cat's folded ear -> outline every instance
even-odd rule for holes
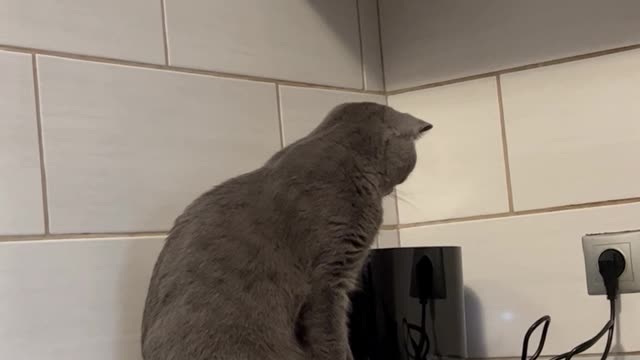
[[[390,107],[387,107],[385,113],[385,121],[396,135],[404,137],[418,138],[433,127],[433,125],[425,121],[406,113],[401,113]]]

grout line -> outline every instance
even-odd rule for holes
[[[167,19],[166,12],[166,0],[160,0],[161,6],[162,25],[163,29],[163,39],[164,51],[165,65],[169,66],[170,64],[169,54],[168,35]]]
[[[394,95],[431,88],[478,79],[492,77],[500,75],[543,67],[561,64],[593,58],[614,54],[628,51],[640,49],[640,44],[626,46],[579,55],[572,56],[546,61],[519,66],[473,75],[421,85],[390,91],[386,91],[386,96]]]
[[[192,74],[215,77],[275,84],[298,87],[341,91],[390,96],[425,89],[473,80],[497,76],[510,73],[571,62],[640,49],[640,44],[633,45],[564,58],[526,65],[480,74],[401,89],[390,91],[379,91],[302,82],[265,77],[246,75],[199,69],[168,65],[150,63],[96,56],[82,55],[65,52],[0,44],[0,50],[4,51],[48,56],[99,63],[168,71],[187,74]],[[381,59],[383,67],[383,81],[386,88],[386,78],[384,70],[384,55],[381,47]],[[379,29],[381,35],[382,29]]]
[[[468,80],[495,76],[497,82],[507,182],[509,197],[509,212],[413,223],[382,226],[387,230],[408,228],[420,226],[502,218],[524,215],[554,212],[577,209],[582,209],[613,205],[636,203],[640,202],[640,198],[632,198],[602,201],[521,211],[514,211],[508,156],[508,152],[500,76],[502,74],[575,61],[633,50],[640,49],[640,44],[618,48],[507,69],[499,71],[394,91],[386,92],[338,87],[233,74],[205,70],[201,70],[101,57],[80,55],[68,53],[12,46],[0,45],[0,50],[30,54],[32,59],[34,90],[40,159],[45,235],[35,235],[0,236],[0,241],[17,240],[34,240],[105,237],[110,236],[165,236],[165,232],[137,233],[113,233],[69,234],[51,235],[49,227],[48,198],[45,165],[41,110],[37,61],[37,55],[44,55],[102,63],[170,71],[191,74],[248,80],[276,84],[276,90],[278,114],[280,125],[281,143],[284,147],[284,133],[282,121],[280,91],[280,85],[337,90],[364,93],[393,95],[405,92],[444,85]],[[381,51],[381,60],[383,64],[383,81],[386,85],[384,70],[384,58],[382,50],[382,42],[379,7],[378,1],[378,12],[379,32]],[[398,197],[396,192],[395,201],[397,216],[399,217]]]
[[[358,93],[378,95],[386,95],[384,91],[371,90],[367,90],[352,88],[339,87],[326,85],[306,83],[290,81],[282,80],[275,80],[269,81],[264,79],[263,82],[273,82],[285,86],[292,86],[297,87],[312,88],[328,90],[341,91]]]
[[[399,229],[433,225],[457,223],[479,220],[488,220],[506,218],[527,215],[532,215],[552,213],[564,211],[586,209],[596,208],[608,206],[640,203],[640,197],[636,197],[634,198],[628,198],[602,201],[578,204],[560,206],[536,209],[480,215],[456,218],[419,222],[398,225]]]
[[[147,69],[170,71],[179,73],[200,75],[220,78],[252,81],[266,83],[272,83],[289,86],[330,90],[381,95],[385,95],[384,91],[371,91],[354,88],[317,84],[294,81],[272,78],[248,75],[237,74],[215,71],[182,67],[169,65],[157,64],[135,61],[96,56],[82,55],[64,52],[23,47],[8,45],[0,45],[0,50],[4,51],[49,56],[67,59],[85,61],[113,65],[117,65]]]
[[[35,54],[31,54],[32,62],[32,68],[34,91],[34,99],[35,103],[36,119],[38,138],[39,160],[41,179],[41,186],[43,210],[44,230],[45,234],[49,234],[50,230],[50,225],[48,203],[48,199],[47,180],[44,155],[43,133],[41,108],[40,101],[39,78],[37,62],[37,58]]]
[[[416,227],[443,224],[460,223],[477,220],[488,220],[506,218],[526,215],[543,214],[571,210],[587,209],[608,206],[640,203],[640,197],[632,198],[596,202],[572,205],[502,213],[482,215],[431,221],[394,225],[385,225],[381,226],[381,230],[399,230]],[[110,238],[126,238],[162,236],[167,236],[169,232],[163,231],[148,232],[130,232],[84,233],[47,234],[19,235],[0,235],[0,242],[38,240],[51,240],[64,239],[68,240],[79,239]]]
[[[279,84],[275,84],[276,90],[276,98],[277,112],[279,124],[280,141],[282,150],[285,146],[285,138],[283,120],[281,107],[282,109],[281,100],[280,90],[280,86]]]
[[[389,94],[386,91],[386,78],[384,62],[383,44],[382,37],[382,27],[380,7],[380,0],[376,0],[376,6],[378,26],[378,36],[380,52],[381,69],[383,90],[385,91],[385,95],[388,97]]]
[[[355,0],[357,20],[358,27],[359,43],[360,57],[362,89],[364,90],[367,88],[365,72],[364,50],[363,49],[363,32],[361,16],[360,7],[360,0]]]
[[[125,232],[123,233],[84,233],[62,234],[29,235],[4,235],[0,236],[0,242],[30,241],[39,240],[68,240],[87,239],[110,238],[124,238],[147,237],[155,237],[167,236],[168,232]]]
[[[503,102],[501,80],[499,74],[496,78],[497,92],[499,111],[501,131],[502,142],[503,152],[503,158],[505,169],[506,182],[508,198],[508,204],[510,212],[514,212],[514,208],[513,195],[511,175],[509,158],[507,137],[506,130],[506,123],[504,113],[504,106]]]

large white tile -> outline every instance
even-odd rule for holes
[[[400,246],[398,232],[397,228],[392,230],[381,230],[378,235],[377,242],[377,248],[383,249],[386,248],[396,248]]]
[[[640,196],[640,169],[638,157],[640,153],[640,104],[638,100],[640,92],[640,50],[628,52],[504,75],[502,79],[503,97],[515,210],[520,210]]]
[[[52,241],[21,241],[0,243],[0,341],[3,359],[22,360],[58,360],[140,360],[140,325],[151,272],[157,256],[164,242],[162,238],[143,238],[50,240]]]
[[[384,89],[384,83],[380,36],[378,9],[378,0],[357,0],[359,11],[363,61],[364,83],[365,89],[379,91]]]
[[[383,198],[383,205],[382,203],[384,213],[383,216],[383,225],[395,225],[399,223],[398,218],[397,208],[396,201],[396,192],[394,191],[393,193]]]
[[[612,7],[609,2],[598,0],[548,0],[526,1],[498,0],[469,1],[465,0],[430,1],[415,0],[380,0],[386,85],[388,90],[394,90],[518,66],[640,43],[640,2],[633,0],[619,0]]]
[[[164,53],[161,2],[157,0],[111,0],[107,1],[95,0],[0,0],[0,8],[3,12],[0,16],[0,44],[4,44],[75,53],[155,63],[164,63]]]
[[[257,168],[280,147],[275,85],[270,84],[77,61],[46,57],[38,57],[41,85],[42,115],[44,133],[45,165],[47,173],[51,232],[58,233],[132,231],[152,231],[168,229],[177,215],[199,194],[228,178]]]
[[[280,100],[284,138],[285,144],[290,144],[310,133],[317,125],[319,125],[329,112],[338,105],[348,102],[373,102],[382,104],[386,104],[385,96],[371,94],[329,90],[289,86],[280,86]]]
[[[176,0],[166,0],[166,6],[170,61],[172,65],[201,68],[217,71],[355,88],[362,88],[362,73],[356,1],[338,0],[309,1],[289,0],[242,0],[226,1],[194,0],[190,1]]]
[[[434,127],[425,138],[417,142],[418,161],[415,169],[406,182],[398,187],[399,223],[410,223],[504,212],[508,210],[508,200],[496,82],[495,78],[486,78],[462,83],[390,96],[389,104],[400,111],[406,112],[432,123]]]
[[[609,306],[605,296],[589,296],[587,292],[581,238],[586,233],[607,232],[640,228],[640,204],[633,204],[499,219],[403,229],[400,234],[401,246],[453,245],[462,247],[466,302],[467,328],[469,356],[473,358],[515,356],[520,354],[524,333],[533,322],[545,314],[551,315],[552,320],[544,354],[557,354],[569,350],[579,343],[595,335],[609,318]],[[630,352],[640,350],[640,323],[634,320],[640,318],[640,295],[624,293],[621,297],[621,310],[617,324],[615,352]],[[588,352],[597,353],[603,349],[603,340]],[[533,337],[530,353],[535,350],[537,338]]]
[[[280,86],[280,101],[283,137],[285,145],[291,144],[310,133],[326,116],[334,107],[346,102],[374,102],[382,104],[386,104],[385,96],[360,93],[288,86]],[[389,196],[383,202],[384,215],[383,224],[397,224],[397,214],[394,196]]]
[[[32,64],[30,55],[0,52],[0,235],[15,234],[36,234],[44,232],[42,194],[37,125]]]

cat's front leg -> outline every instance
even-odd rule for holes
[[[347,313],[348,303],[348,297],[333,289],[325,288],[316,292],[309,298],[304,310],[299,319],[304,333],[303,345],[306,349],[310,359],[317,360],[353,359],[348,341]]]

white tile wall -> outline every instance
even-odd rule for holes
[[[394,191],[393,193],[383,198],[383,205],[382,203],[384,213],[383,216],[383,225],[393,225],[398,224],[398,217],[396,201],[396,192]]]
[[[310,133],[326,116],[334,107],[346,102],[373,102],[382,104],[386,104],[386,96],[351,92],[287,86],[280,86],[280,98],[283,129],[285,144],[290,144]]]
[[[386,104],[386,96],[350,92],[286,86],[279,86],[283,138],[286,146],[309,134],[326,116],[334,107],[346,102],[373,102]],[[384,215],[384,224],[397,224],[397,212],[393,196],[389,196],[383,201]]]
[[[399,247],[399,237],[398,230],[394,229],[395,230],[381,230],[378,235],[378,248],[382,249],[387,248],[395,248]]]
[[[638,157],[640,153],[640,63],[640,49],[601,57],[504,75],[502,79],[503,97],[515,210],[521,210],[640,196],[640,169]]]
[[[362,75],[356,1],[330,0],[319,1],[275,0],[270,1],[256,0],[214,1],[204,0],[183,1],[179,0],[166,0],[166,8],[170,61],[172,65],[207,69],[217,71],[355,88],[362,88]]]
[[[117,232],[166,230],[187,204],[202,192],[230,177],[259,167],[269,156],[280,148],[275,85],[245,81],[60,59],[52,57],[38,57],[41,86],[41,104],[51,226],[52,233]]]
[[[533,321],[546,314],[551,314],[552,321],[545,349],[545,354],[556,354],[569,350],[577,344],[594,335],[608,320],[609,307],[605,296],[587,296],[581,238],[585,233],[640,229],[640,204],[632,204],[508,218],[403,229],[400,233],[402,247],[433,245],[451,245],[462,246],[463,256],[464,280],[467,290],[466,308],[469,355],[473,358],[488,357],[519,356],[524,334]],[[640,324],[636,319],[640,318],[639,294],[623,294],[621,298],[621,311],[617,325],[615,352],[631,352],[640,350]],[[596,353],[602,350],[603,341],[589,352]]]
[[[51,233],[163,231],[193,198],[222,180],[257,167],[280,147],[276,85],[41,56],[38,61]],[[463,245],[470,355],[474,357],[518,356],[525,329],[546,312],[554,316],[546,353],[562,352],[594,333],[605,321],[608,309],[603,298],[587,297],[580,239],[584,233],[640,228],[640,203],[489,220],[381,231],[373,247]],[[515,209],[519,210],[640,196],[636,154],[640,153],[640,108],[635,100],[640,81],[640,50],[588,60],[504,75],[502,81]],[[157,237],[0,242],[0,354],[16,360],[47,359],[140,360],[139,328],[149,275],[164,239]],[[166,0],[170,65],[358,89],[384,89],[376,0],[343,1],[241,0],[232,2]],[[390,90],[640,42],[637,1],[625,0],[612,8],[594,0],[571,0],[560,6],[547,0],[513,6],[502,0],[489,0],[480,7],[455,0],[443,3],[408,0],[381,0],[386,72]],[[496,80],[489,78],[391,96],[389,104],[435,124],[435,128],[418,144],[419,162],[412,177],[398,188],[400,215],[393,196],[384,200],[386,226],[507,212],[508,204]],[[164,62],[161,0],[66,1],[0,0],[7,17],[0,16],[0,44],[160,64]],[[0,235],[44,233],[36,112],[30,54],[0,53]],[[347,101],[387,102],[383,95],[280,86],[281,124],[285,143],[290,143],[309,133],[334,106]],[[637,295],[623,295],[618,352],[640,351]]]
[[[30,55],[0,52],[0,235],[15,234],[38,234],[44,232],[44,220],[37,125],[32,64]]]
[[[496,82],[495,78],[487,78],[467,82],[391,96],[388,100],[391,106],[434,124],[434,128],[424,138],[417,142],[418,161],[415,169],[406,182],[398,187],[399,222],[404,224],[508,211],[508,200]]]
[[[388,90],[394,90],[513,67],[640,43],[640,2],[633,0],[616,1],[616,7],[599,0],[567,0],[560,2],[553,0],[523,1],[495,0],[473,1],[459,0],[437,1],[405,0],[380,0],[386,84]]]
[[[164,63],[164,52],[161,7],[160,0],[111,0],[107,1],[95,0],[0,0],[0,8],[2,12],[0,19],[0,44],[11,45],[66,52],[154,63]]]
[[[92,239],[8,242],[0,243],[0,330],[2,358],[16,360],[54,359],[77,360],[140,360],[140,327],[145,298],[151,272],[157,256],[164,242],[162,238],[144,238]]]
[[[378,0],[357,0],[359,11],[362,47],[364,79],[365,89],[380,91],[384,90],[384,81],[380,42],[380,35],[378,11]]]

